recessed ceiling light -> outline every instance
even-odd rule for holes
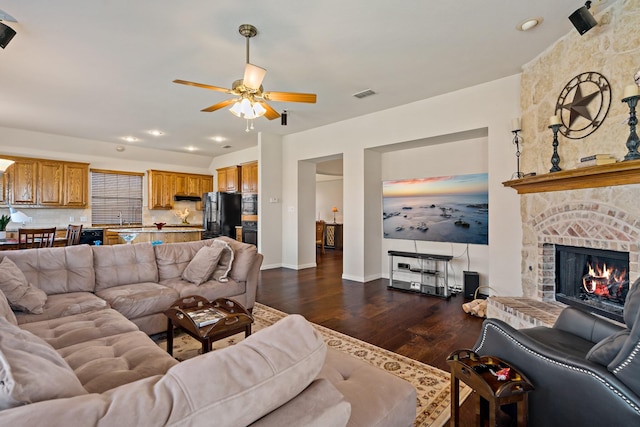
[[[133,136],[125,136],[127,137],[123,137],[122,139],[128,142],[135,142],[139,139]]]
[[[544,19],[541,17],[535,17],[533,18],[529,18],[522,21],[516,26],[516,29],[520,31],[527,31],[541,24],[542,23]]]
[[[188,151],[196,151],[199,149],[196,147],[192,146],[188,146],[184,148]]]
[[[221,147],[227,149],[233,147],[230,145],[225,145]]]
[[[156,136],[161,136],[165,133],[159,130],[150,130],[147,132],[151,135]]]
[[[225,141],[227,139],[221,136],[214,136],[216,137],[211,137],[212,140],[218,143],[221,143]]]

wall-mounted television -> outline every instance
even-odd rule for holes
[[[479,244],[488,245],[488,173],[459,175],[383,181],[383,233],[385,238],[445,242]]]

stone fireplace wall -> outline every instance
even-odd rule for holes
[[[564,170],[575,168],[581,157],[598,153],[609,153],[621,160],[627,152],[626,141],[630,130],[624,122],[629,113],[628,106],[620,101],[625,87],[634,83],[634,75],[640,67],[640,0],[615,0],[604,10],[593,2],[596,13],[597,26],[581,36],[573,28],[563,37],[536,58],[523,66],[521,84],[522,153],[521,158],[521,170],[525,173],[535,172],[539,175],[548,172],[551,167],[550,159],[553,153],[552,144],[553,135],[548,126],[549,118],[555,114],[555,106],[561,90],[573,77],[584,72],[594,71],[603,74],[610,83],[612,99],[609,113],[600,127],[593,133],[585,138],[576,140],[566,138],[559,134],[560,167]]]
[[[628,116],[628,107],[620,101],[625,86],[633,83],[633,77],[640,67],[640,0],[616,0],[603,10],[595,8],[598,26],[581,36],[574,29],[531,62],[523,66],[521,87],[522,131],[523,138],[521,164],[523,173],[535,172],[539,175],[550,172],[552,149],[552,133],[548,128],[549,117],[555,114],[556,101],[563,87],[575,76],[584,72],[595,71],[604,75],[611,85],[612,101],[608,116],[597,130],[585,138],[577,140],[568,139],[559,134],[560,167],[564,170],[575,169],[581,157],[599,153],[609,153],[621,160],[627,152],[626,141],[630,130],[624,121]],[[588,189],[526,194],[521,195],[521,217],[523,229],[522,260],[521,264],[523,296],[549,302],[555,298],[555,254],[552,249],[555,244],[607,249],[630,252],[630,281],[640,276],[638,264],[638,238],[640,234],[640,184]]]
[[[632,282],[640,276],[639,261],[640,217],[640,184],[589,189],[527,194],[521,195],[521,212],[523,224],[523,257],[522,274],[523,296],[545,301],[555,301],[555,256],[554,245],[558,244],[598,249],[605,249],[629,253],[629,278]]]

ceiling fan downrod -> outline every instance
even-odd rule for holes
[[[246,38],[246,63],[250,63],[249,55],[250,47],[250,38],[257,36],[257,28],[250,24],[242,24],[239,28],[239,32],[242,36]]]

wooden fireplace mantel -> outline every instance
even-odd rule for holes
[[[514,188],[520,194],[557,191],[593,188],[611,186],[634,184],[640,183],[640,160],[632,160],[610,164],[578,168],[517,179],[503,182],[503,186]]]

